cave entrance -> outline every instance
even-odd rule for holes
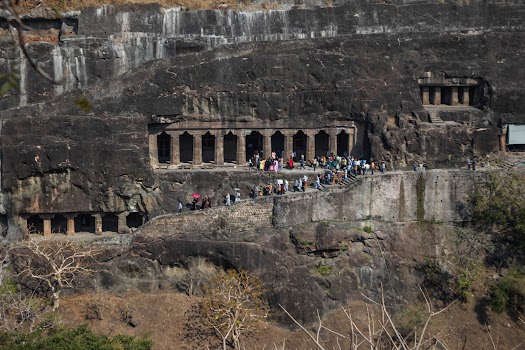
[[[299,161],[297,160],[301,159],[301,155],[306,155],[307,143],[307,137],[305,133],[301,130],[299,130],[293,137],[293,149],[296,153],[296,157],[295,155],[294,161]]]
[[[4,237],[7,235],[8,227],[8,219],[7,215],[3,214],[1,214],[0,217],[0,235]]]
[[[246,159],[241,161],[244,161],[251,158],[257,153],[262,154],[262,150],[263,140],[262,134],[256,131],[252,131],[249,135],[246,136]],[[268,157],[271,155],[264,155],[263,153],[262,157]]]
[[[118,216],[113,213],[106,213],[102,218],[102,231],[107,232],[118,232]]]
[[[162,132],[161,134],[157,136],[158,159],[158,162],[164,164],[169,164],[170,162],[171,148],[171,137],[166,132]]]
[[[429,90],[429,103],[433,105],[437,104],[436,103],[436,89],[434,87],[430,87]]]
[[[55,215],[51,220],[51,232],[54,233],[60,233],[65,234],[67,231],[67,220],[65,216],[61,215]]]
[[[210,132],[208,132],[202,136],[202,158],[203,162],[208,163],[214,162],[215,160],[215,136],[210,134]]]
[[[140,227],[143,223],[143,218],[141,214],[137,212],[132,212],[134,213],[130,213],[126,218],[126,223],[128,227],[132,228],[136,228]]]
[[[349,148],[348,150],[349,142],[349,134],[347,133],[343,130],[337,136],[337,154],[345,157],[349,155]]]
[[[284,135],[279,131],[278,131],[271,136],[271,147],[272,151],[276,152],[278,158],[283,158],[284,146]]]
[[[189,163],[193,161],[193,136],[191,135],[186,131],[179,137],[179,141],[180,159],[181,163]]]
[[[444,86],[446,87],[442,87],[441,92],[441,104],[448,105],[452,105],[452,87],[448,86]]]
[[[95,233],[95,218],[90,214],[79,214],[78,216],[74,218],[75,232],[86,232]]]
[[[315,135],[315,155],[318,156],[327,156],[330,154],[329,143],[329,135],[323,130],[320,131],[320,132]]]
[[[224,162],[233,163],[237,162],[236,161],[237,155],[237,136],[235,135],[231,132],[228,133],[228,134],[224,136]]]
[[[34,234],[36,233],[40,234],[43,234],[43,228],[44,230],[43,223],[43,219],[38,215],[31,215],[27,220],[27,229],[30,234]]]

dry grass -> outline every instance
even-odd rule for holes
[[[249,8],[251,4],[251,0],[45,0],[41,1],[46,7],[59,11],[76,10],[91,7],[99,7],[105,5],[118,5],[141,4],[158,4],[163,7],[167,8],[180,6],[189,9],[244,9]],[[35,7],[38,1],[32,0],[20,0],[19,7],[20,12],[25,12]],[[264,4],[260,6],[264,9],[274,8],[272,5]]]

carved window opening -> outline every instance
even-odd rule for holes
[[[349,134],[347,133],[343,130],[337,136],[337,151],[338,155],[347,156],[348,156],[349,152],[348,148],[349,146]]]
[[[202,136],[202,154],[203,162],[208,162],[208,163],[216,161],[215,160],[215,136],[210,134],[210,132],[207,132],[206,134]]]
[[[258,153],[264,157],[268,157],[271,155],[262,154],[263,148],[263,137],[260,133],[256,131],[252,131],[249,135],[246,136],[246,159],[249,159],[255,155],[255,153]]]
[[[75,227],[75,232],[86,232],[95,233],[95,218],[90,214],[80,214],[74,219]]]
[[[320,131],[320,132],[315,135],[315,155],[318,156],[328,156],[330,153],[330,138],[328,134],[323,130]]]
[[[170,163],[171,151],[171,137],[165,132],[163,132],[158,136],[157,137],[158,159],[159,163],[165,164],[169,164]]]
[[[193,161],[193,136],[188,133],[189,132],[184,132],[179,138],[180,160],[181,162],[185,163],[189,163]]]
[[[102,218],[102,231],[107,232],[118,232],[118,216],[112,213],[106,213]]]
[[[224,136],[224,161],[230,163],[234,163],[236,162],[237,154],[236,155],[237,149],[237,136],[235,135],[231,132],[228,133],[228,134]]]
[[[307,135],[301,130],[299,130],[293,137],[293,149],[296,153],[296,157],[295,157],[294,161],[297,161],[301,159],[301,155],[304,155],[306,159],[307,139]]]
[[[272,151],[276,152],[276,153],[278,157],[282,157],[282,153],[284,152],[284,148],[285,140],[284,136],[280,131],[276,131],[271,137],[271,147]]]
[[[66,233],[67,231],[67,220],[65,216],[61,215],[55,215],[51,220],[51,232],[54,233]]]

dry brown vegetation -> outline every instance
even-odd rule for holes
[[[248,9],[251,4],[251,0],[45,0],[41,1],[29,0],[21,0],[19,4],[19,8],[21,12],[25,12],[33,8],[39,3],[46,7],[59,11],[76,10],[91,7],[99,7],[105,5],[119,5],[142,4],[158,4],[163,7],[167,8],[180,6],[189,9]],[[260,5],[264,9],[270,9],[274,7],[270,5]]]

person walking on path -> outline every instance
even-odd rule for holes
[[[476,169],[476,159],[474,158],[472,162],[472,170],[475,171]]]
[[[381,173],[384,174],[385,172],[385,166],[386,168],[385,163],[383,160],[381,163]]]
[[[413,170],[416,171],[417,171],[417,163],[418,162],[414,161],[413,166]]]
[[[179,199],[178,204],[178,213],[182,213],[183,207],[182,203]]]
[[[225,197],[225,204],[226,206],[230,206],[231,204],[231,200],[229,192]]]
[[[470,170],[471,166],[471,161],[469,157],[467,160],[467,170]]]

